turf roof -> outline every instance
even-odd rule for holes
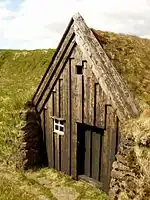
[[[122,34],[118,34],[110,32],[105,32],[97,30],[92,29],[98,40],[115,67],[122,77],[127,84],[128,87],[135,97],[139,102],[142,108],[143,103],[150,106],[150,40],[146,39],[143,39],[136,36]]]

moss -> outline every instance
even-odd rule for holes
[[[146,104],[150,105],[150,97],[149,93],[150,89],[150,56],[149,58],[150,50],[150,40],[146,39],[143,39],[136,36],[121,34],[117,34],[109,32],[105,32],[96,30],[93,30],[96,34],[100,43],[113,64],[124,80],[127,84],[129,88],[134,95],[141,104]]]

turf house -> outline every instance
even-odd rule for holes
[[[48,67],[33,96],[32,102],[37,112],[40,114],[43,137],[42,138],[45,144],[49,168],[54,168],[67,174],[78,180],[79,178],[94,181],[100,184],[103,191],[108,193],[110,183],[112,167],[119,149],[120,140],[122,131],[121,127],[125,120],[133,119],[139,116],[142,108],[140,103],[144,101],[148,106],[150,102],[148,93],[149,87],[149,72],[145,58],[144,45],[147,41],[134,36],[104,32],[89,28],[79,13],[73,16],[58,46]],[[144,79],[141,71],[147,69]],[[140,70],[138,67],[141,60],[142,60]],[[143,49],[139,49],[140,45]]]

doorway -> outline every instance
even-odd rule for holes
[[[102,154],[102,142],[104,131],[104,130],[94,126],[92,126],[85,124],[78,123],[77,128],[78,133],[77,146],[77,166],[78,176],[83,175],[84,175],[93,179],[100,182],[101,180],[101,174]]]

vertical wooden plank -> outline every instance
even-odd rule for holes
[[[82,97],[83,79],[83,75],[81,74],[76,74],[76,66],[75,66],[78,59],[80,59],[80,55],[78,55],[77,60],[75,59],[71,61],[71,113],[72,117],[71,124],[71,175],[75,178],[77,178],[77,122],[83,123],[82,122],[83,119],[82,114],[83,114],[82,109],[83,102],[82,101]],[[76,53],[78,53],[77,51]]]
[[[98,82],[97,84],[96,82],[95,88],[96,86],[95,90],[95,94],[96,92],[95,101],[96,105],[95,106],[95,125],[100,128],[105,128],[105,108],[106,96],[101,87]]]
[[[89,89],[90,85],[89,87],[90,80],[90,77],[87,76],[87,69],[85,70],[84,79],[84,123],[88,124],[89,120],[89,108],[90,100],[89,102],[90,98],[89,95],[90,97]]]
[[[60,151],[59,144],[59,140],[60,136],[57,134],[55,134],[55,169],[60,170],[60,162],[59,164],[60,158],[59,160],[60,153],[59,155]],[[59,99],[59,79],[56,84],[54,89],[55,91],[55,103],[54,101],[55,105],[54,107],[55,109],[54,111],[55,115],[53,116],[59,117],[60,113],[60,110],[59,107],[60,106],[59,102],[60,104]]]
[[[94,97],[95,90],[94,92],[95,82],[95,77],[92,71],[90,69],[90,75],[89,73],[90,77],[90,78],[89,82],[90,80],[89,85],[89,112],[88,110],[89,114],[89,122],[88,123],[93,126],[95,122],[94,121],[94,102],[95,104],[94,99],[95,95]]]
[[[71,175],[73,178],[77,178],[77,159],[76,155],[77,147],[77,122],[76,124],[77,116],[76,112],[77,106],[77,101],[76,103],[77,97],[77,75],[75,71],[76,64],[76,60],[74,59],[72,59],[70,64],[71,68],[71,74],[70,72],[71,80],[71,96],[70,100],[71,104],[70,110],[71,108],[71,122],[70,120],[71,126]]]
[[[108,192],[109,188],[109,183],[111,170],[112,160],[112,138],[114,138],[114,133],[115,135],[114,128],[114,112],[111,106],[107,105],[109,106],[106,106],[107,110],[106,121],[106,129],[104,133],[103,140],[102,161],[103,159],[102,168],[102,176],[103,190],[106,192]]]
[[[85,171],[85,175],[89,176],[90,178],[91,170],[91,130],[85,130],[85,167],[84,165]]]
[[[51,168],[55,167],[54,166],[54,160],[53,151],[54,153],[53,148],[53,118],[52,120],[53,112],[53,96],[51,95],[49,100],[47,104],[46,117],[46,123],[45,121],[46,129],[46,135],[45,133],[46,141],[47,154],[48,158],[48,166]]]
[[[94,89],[95,81],[95,77],[88,65],[88,62],[86,65],[86,69],[84,69],[84,123],[91,125],[94,125]]]
[[[83,75],[76,75],[76,97],[75,95],[76,101],[76,106],[75,104],[76,108],[73,110],[77,112],[73,113],[76,114],[76,122],[78,122],[82,123],[83,121]]]
[[[41,121],[41,127],[44,132],[44,124],[45,126],[44,121],[44,115],[43,110],[40,115]]]
[[[92,167],[91,165],[92,169],[92,178],[93,178],[98,181],[99,181],[99,166],[100,150],[100,137],[101,139],[100,134],[102,133],[98,133],[94,131],[92,133]]]
[[[55,169],[59,170],[59,135],[55,133],[54,132],[55,142]]]
[[[111,176],[112,165],[115,160],[116,148],[118,146],[117,142],[118,143],[118,117],[117,117],[115,112],[114,111],[112,107],[111,111],[112,109],[111,118],[109,119],[110,123],[109,121],[110,131],[109,129],[110,133],[110,141],[109,156],[108,171],[108,184],[109,184]]]
[[[103,162],[102,157],[102,148],[103,138],[104,130],[101,130],[100,139],[99,143],[100,142],[99,156],[99,177],[98,178],[101,183],[101,178],[102,164],[102,160]]]
[[[76,139],[78,140],[77,143],[77,175],[82,175],[84,174],[84,170],[85,156],[85,138],[84,129],[83,125],[79,123],[77,126],[78,126],[77,135],[78,138]]]
[[[58,146],[57,141],[58,135],[57,134],[53,132],[53,141],[54,155],[54,168],[58,170]],[[58,116],[58,105],[56,104],[58,104],[57,100],[58,102],[57,95],[57,87],[55,87],[53,91],[53,116],[59,117]]]
[[[66,120],[65,125],[65,132],[63,137],[62,138],[62,146],[64,146],[64,149],[62,155],[62,166],[61,164],[62,169],[65,173],[69,175],[70,173],[70,119],[69,112],[70,106],[69,101],[70,103],[69,96],[69,61],[68,61],[63,72],[63,118]]]
[[[109,149],[108,142],[109,136],[107,131],[105,129],[104,134],[102,138],[102,163],[101,172],[101,176],[102,188],[106,193],[107,187],[108,189],[107,182],[107,172],[108,164],[107,166],[108,160],[108,155],[109,157],[108,152],[108,147]],[[108,110],[106,105],[105,109],[106,107],[106,114],[105,112],[106,116],[106,120],[107,118],[107,116],[108,112],[107,114]],[[105,123],[106,125],[106,122]]]
[[[62,75],[59,80],[59,117],[63,118],[64,117],[63,114],[63,80]],[[63,152],[65,147],[64,144],[64,135],[60,136],[59,137],[59,170],[64,171],[62,167],[63,159]]]

